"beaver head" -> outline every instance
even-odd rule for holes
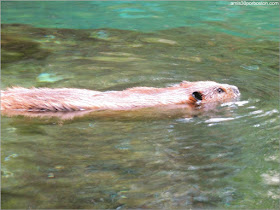
[[[187,89],[189,95],[189,100],[197,105],[212,102],[225,102],[234,99],[238,98],[240,95],[240,93],[237,87],[232,85],[224,84],[220,84],[212,81],[208,81],[194,82],[182,81],[184,82],[180,83],[180,87],[183,87]]]

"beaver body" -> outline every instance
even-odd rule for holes
[[[169,105],[182,104],[186,104],[196,106],[202,104],[214,102],[223,102],[237,98],[240,94],[238,88],[234,86],[225,84],[220,84],[212,81],[190,82],[185,81],[177,85],[165,88],[139,87],[132,88],[121,91],[112,91],[102,92],[83,89],[63,88],[58,88],[54,89],[48,88],[29,88],[31,89],[16,87],[1,91],[1,110],[6,111],[11,110],[41,112],[55,112],[62,111],[67,112],[71,111],[94,110],[126,110]]]

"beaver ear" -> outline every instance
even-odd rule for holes
[[[202,99],[202,94],[199,92],[196,91],[194,92],[190,95],[189,99],[192,103],[196,105],[200,105],[201,102],[203,98]]]
[[[202,94],[199,92],[196,91],[192,93],[192,97],[194,97],[197,101],[201,101],[202,99]]]
[[[187,81],[183,81],[178,85],[181,87],[189,87],[192,83],[193,82]]]

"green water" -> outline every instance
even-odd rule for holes
[[[230,6],[230,2],[224,1],[192,2],[176,1],[177,2],[165,1],[160,2],[152,1],[140,1],[136,2],[126,1],[106,2],[98,1],[84,2],[86,1],[58,2],[31,2],[26,1],[22,2],[2,2],[2,23],[16,23],[31,24],[37,27],[50,28],[94,29],[95,28],[110,28],[143,31],[152,31],[168,29],[185,26],[201,28],[206,28],[212,31],[217,31],[237,36],[246,37],[254,37],[258,36],[264,38],[278,41],[279,15],[279,6]]]
[[[105,91],[140,86],[167,87],[183,80],[197,81],[209,80],[236,85],[242,94],[239,102],[220,105],[214,110],[196,115],[173,115],[158,112],[120,113],[109,114],[103,113],[67,120],[45,117],[1,116],[1,142],[2,208],[11,209],[21,208],[48,209],[113,209],[140,208],[175,209],[196,208],[257,209],[277,209],[279,205],[279,57],[279,7],[272,6],[238,7],[228,6],[228,2],[31,2],[1,2],[2,10],[2,89],[12,86],[37,87],[74,87]]]

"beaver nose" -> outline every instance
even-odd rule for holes
[[[232,89],[235,95],[240,95],[239,89],[235,86],[232,86]]]

